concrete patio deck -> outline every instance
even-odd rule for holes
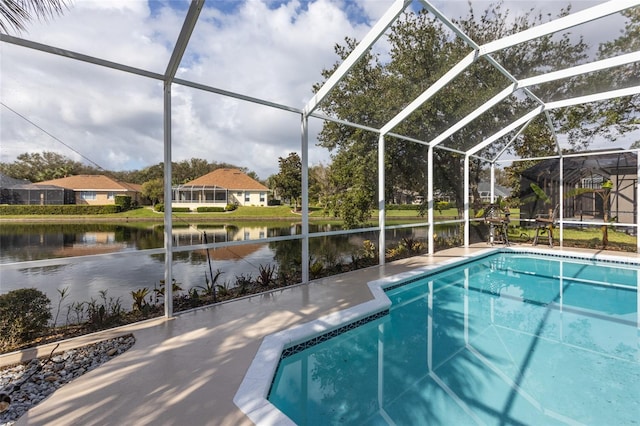
[[[170,320],[154,320],[125,327],[92,337],[98,340],[119,334],[133,333],[137,341],[130,350],[61,388],[18,420],[17,425],[246,425],[253,424],[234,404],[233,398],[264,337],[269,334],[317,319],[328,314],[360,304],[371,298],[367,282],[447,260],[466,256],[487,248],[485,243],[467,249],[459,248],[439,252],[432,256],[421,256],[315,281],[309,284],[283,289],[181,314]],[[67,347],[89,343],[89,337],[65,343]],[[47,353],[52,349],[42,348],[41,353]]]

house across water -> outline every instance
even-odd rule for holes
[[[203,206],[224,207],[228,204],[234,204],[240,206],[266,206],[269,189],[265,186],[238,169],[220,168],[187,183],[174,187],[172,192],[173,198],[172,203],[173,207],[187,207],[193,210]]]

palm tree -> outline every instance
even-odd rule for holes
[[[8,33],[9,29],[13,29],[19,32],[24,31],[26,23],[36,18],[41,19],[46,19],[55,15],[60,15],[67,6],[67,0],[0,0],[0,32],[4,33]]]

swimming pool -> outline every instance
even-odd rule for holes
[[[580,256],[562,257],[512,250],[499,250],[479,256],[470,262],[457,263],[407,279],[403,277],[386,279],[371,286],[377,301],[342,323],[332,325],[332,318],[324,319],[326,330],[304,327],[280,333],[272,340],[266,339],[259,353],[277,359],[275,368],[265,368],[264,358],[258,362],[264,379],[268,379],[266,404],[253,403],[253,421],[269,423],[334,424],[633,424],[640,416],[640,352],[638,346],[638,266],[611,259],[597,264]],[[252,372],[246,385],[257,385],[256,371]],[[279,340],[283,351],[276,351]],[[384,290],[387,300],[377,292]]]

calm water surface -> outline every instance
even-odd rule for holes
[[[0,294],[18,288],[33,287],[44,291],[55,304],[59,289],[70,288],[67,302],[97,299],[101,290],[107,290],[109,297],[120,297],[125,308],[130,308],[131,291],[145,287],[151,289],[157,288],[164,276],[164,254],[147,254],[143,250],[163,248],[163,226],[157,223],[101,224],[3,224],[0,228]],[[301,243],[298,239],[271,243],[258,242],[209,250],[213,271],[222,270],[221,281],[234,282],[239,275],[256,277],[260,266],[293,264],[300,268]],[[284,223],[272,224],[227,224],[213,223],[190,226],[173,225],[174,248],[204,243],[205,232],[209,243],[258,240],[270,237],[300,235],[300,224]],[[361,248],[364,240],[369,239],[377,242],[378,233],[368,232],[342,236],[320,237],[310,239],[311,258],[327,263],[350,260],[351,253]],[[206,249],[173,253],[173,275],[185,290],[205,284],[205,274],[209,274]],[[387,230],[388,244],[408,236],[426,240],[426,228]],[[311,224],[311,232],[338,230],[334,226],[320,226]],[[439,230],[440,235],[445,236],[455,232],[455,227]]]

